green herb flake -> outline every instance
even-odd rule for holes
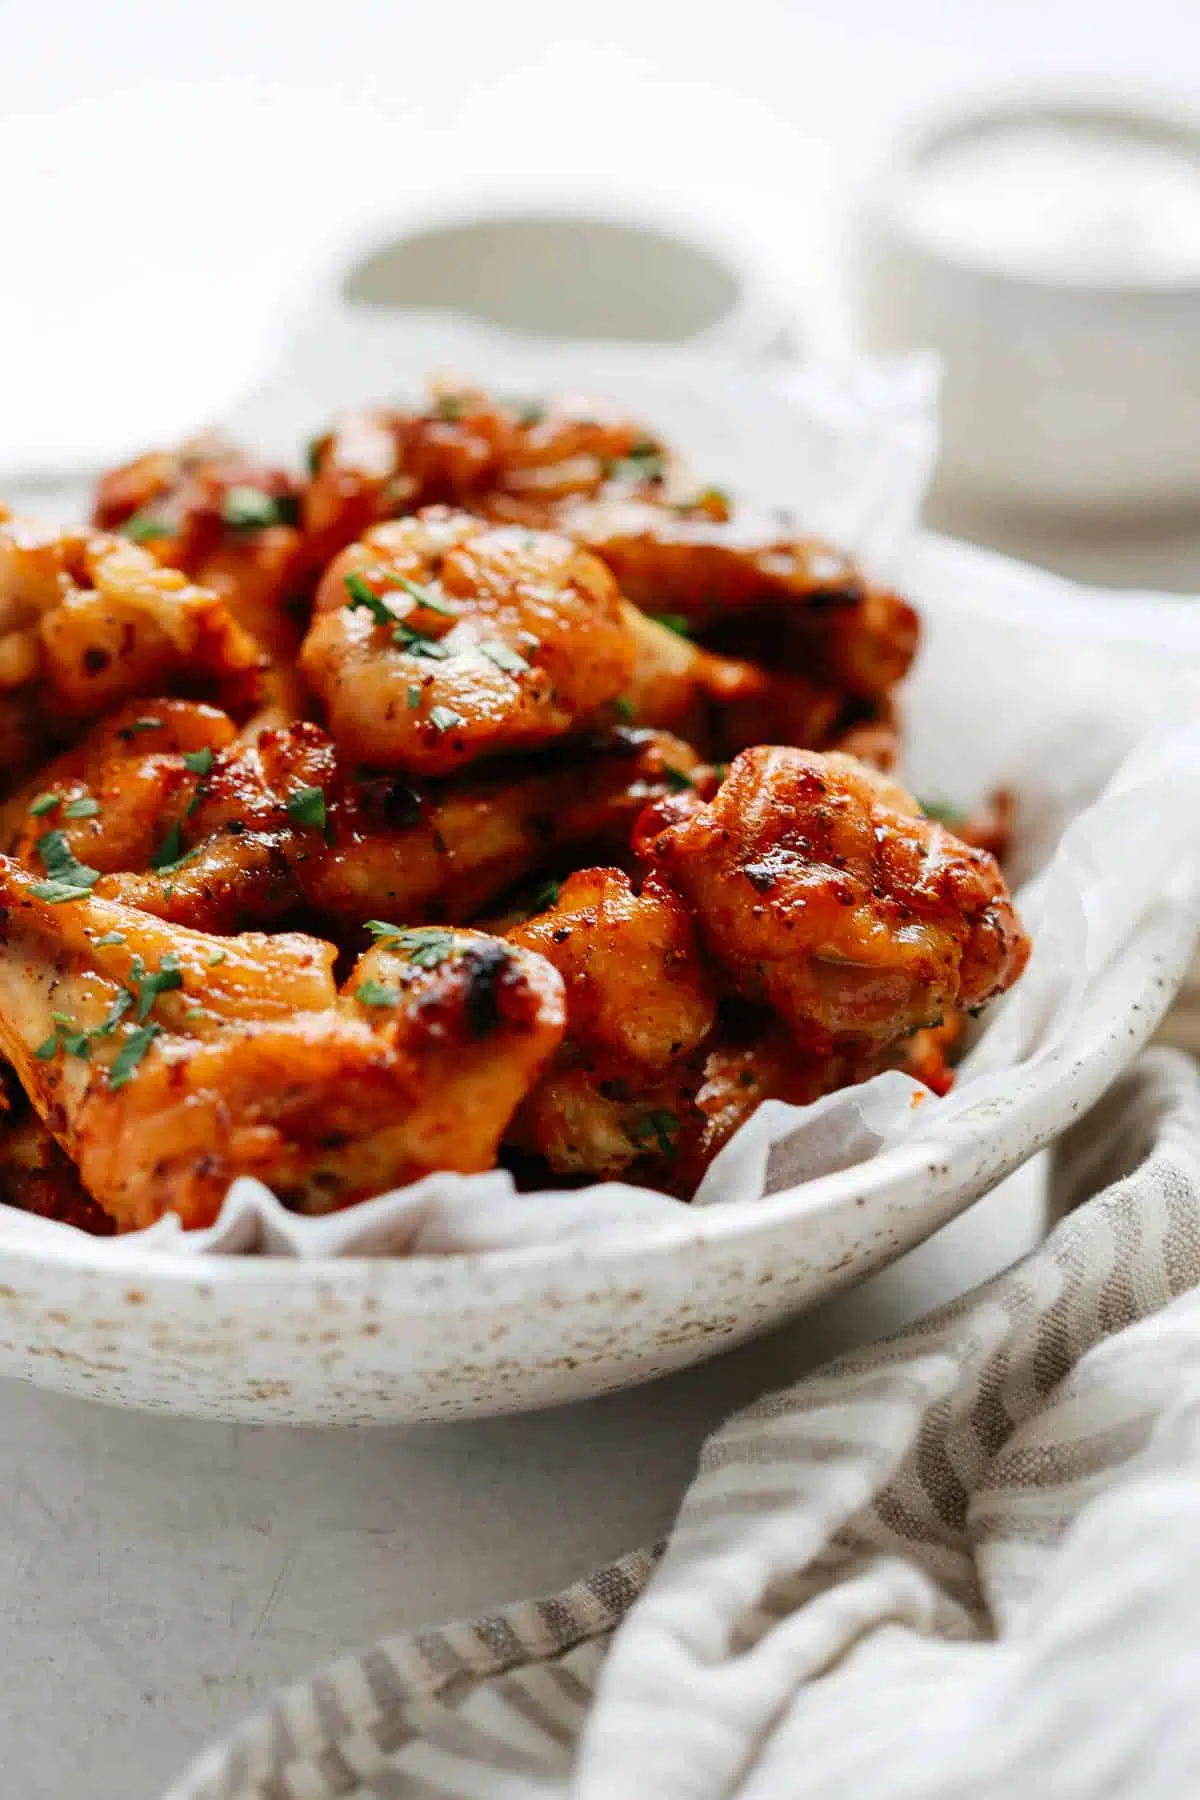
[[[222,965],[227,959],[227,953],[221,950],[215,952],[208,958],[207,967],[212,968]]]
[[[365,980],[357,986],[355,998],[363,1005],[377,1007],[393,1007],[397,1005],[400,997],[399,990],[373,980]]]
[[[536,890],[531,899],[531,913],[535,914],[547,911],[556,905],[560,897],[561,885],[557,879],[548,879]]]
[[[674,1139],[679,1130],[679,1119],[674,1113],[664,1109],[649,1112],[639,1119],[634,1129],[633,1139],[636,1143],[644,1144],[653,1139],[660,1154],[668,1159],[674,1156],[676,1147]]]
[[[94,1035],[103,1036],[111,1035],[124,1016],[135,1005],[135,995],[127,989],[121,988],[114,998],[107,1016],[100,1026],[96,1028]],[[140,968],[142,959],[138,958],[134,961]]]
[[[428,587],[385,567],[381,567],[371,572],[378,578],[400,588],[420,606],[437,615],[452,619],[458,619],[458,613],[435,596]]]
[[[118,736],[124,741],[129,741],[137,734],[148,731],[162,728],[163,722],[160,718],[147,716],[134,719],[130,724],[119,731]]]
[[[123,945],[126,940],[122,933],[114,931],[106,934],[94,940],[94,948]]]
[[[327,435],[323,434],[312,438],[306,444],[304,458],[306,468],[310,478],[315,478],[319,471],[321,456]]]
[[[946,825],[955,825],[963,822],[967,816],[965,812],[948,803],[922,800],[919,803],[926,817],[931,820]]]
[[[655,622],[679,636],[686,638],[690,636],[689,621],[685,616],[677,613],[666,612],[649,615]]]
[[[192,1007],[187,1010],[184,1015],[185,1021],[190,1022],[194,1022],[202,1019],[205,1015],[203,1007]]]
[[[303,827],[324,828],[327,816],[325,794],[321,788],[308,786],[289,796],[286,803],[287,813],[293,822]]]
[[[176,821],[169,829],[166,835],[150,857],[150,866],[159,872],[175,867],[181,860],[183,855],[182,828],[180,821]]]
[[[619,696],[612,701],[613,710],[619,718],[628,723],[633,721],[636,716],[636,710],[632,702],[626,696]]]
[[[85,898],[99,877],[100,871],[81,863],[74,857],[63,831],[56,829],[39,838],[35,847],[50,879],[33,885],[30,891],[37,898],[50,903],[61,903]]]
[[[205,776],[211,771],[214,760],[214,753],[211,747],[206,746],[198,750],[184,754],[183,758],[184,766],[191,772],[200,776]]]
[[[32,815],[40,817],[49,813],[60,803],[61,795],[47,792],[38,795],[30,805],[28,810]]]
[[[434,968],[461,948],[455,932],[441,927],[398,927],[383,921],[373,920],[366,923],[366,929],[382,948],[404,954],[412,965],[419,968]]]
[[[288,505],[287,499],[277,498],[253,486],[235,485],[228,488],[221,510],[222,522],[232,529],[242,531],[256,531],[288,522],[294,515],[294,508]]]
[[[361,573],[351,572],[344,577],[344,585],[349,596],[346,605],[349,610],[364,609],[370,612],[376,624],[390,626],[396,624],[396,616],[387,605],[374,591]]]
[[[82,797],[68,803],[63,810],[63,817],[74,820],[90,818],[98,815],[101,810],[99,802],[91,797]]]
[[[449,707],[442,705],[436,705],[430,709],[429,721],[439,733],[444,733],[463,725],[465,722],[462,716]]]
[[[522,656],[501,640],[480,641],[479,647],[482,653],[503,672],[516,676],[529,670],[530,665]]]
[[[692,777],[683,771],[667,765],[662,772],[670,788],[677,792],[693,789],[696,784]]]
[[[546,419],[546,407],[541,401],[524,399],[511,399],[508,403],[515,415],[517,424],[522,427],[529,428],[539,425]]]
[[[136,1017],[139,1023],[145,1020],[160,994],[183,987],[183,976],[175,953],[167,953],[162,957],[159,970],[131,975],[131,979],[138,990]],[[140,959],[135,958],[135,968],[140,968]]]
[[[108,1071],[108,1083],[111,1090],[119,1089],[129,1082],[144,1058],[151,1044],[160,1033],[160,1027],[154,1024],[137,1027],[130,1032]]]
[[[460,421],[466,410],[466,402],[464,396],[451,392],[439,394],[434,401],[432,409],[432,416],[442,422],[452,423]]]
[[[56,1029],[50,1037],[43,1041],[33,1052],[36,1059],[46,1061],[54,1059],[59,1052],[59,1034]]]
[[[136,543],[143,543],[173,537],[177,529],[166,520],[156,516],[148,509],[143,509],[130,516],[120,528],[123,534]]]
[[[420,708],[422,697],[421,687],[414,685],[410,685],[407,689],[407,706],[411,709],[415,710]]]
[[[442,641],[407,625],[404,621],[393,624],[392,637],[396,645],[411,655],[436,660],[446,660],[450,655],[450,650]]]

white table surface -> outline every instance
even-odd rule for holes
[[[330,245],[360,220],[404,213],[462,192],[605,192],[677,207],[744,236],[805,304],[837,204],[905,115],[994,81],[1072,77],[1171,86],[1200,67],[1200,8],[1191,0],[1015,0],[964,9],[959,0],[842,0],[830,8],[741,0],[733,30],[727,7],[613,0],[600,12],[543,0],[413,7],[359,0],[319,9],[248,0],[0,3],[0,144],[5,176],[5,281],[0,287],[0,437],[54,450],[64,409],[99,417],[114,409],[151,435],[197,413],[217,414],[245,386]],[[704,1433],[731,1409],[849,1343],[892,1328],[1004,1263],[1037,1235],[1037,1184],[1026,1177],[1000,1191],[889,1272],[775,1337],[648,1389],[529,1419],[353,1435],[225,1427],[129,1416],[16,1386],[0,1387],[0,1721],[5,1791],[27,1800],[152,1800],[185,1759],[278,1683],[367,1638],[555,1587],[667,1528]],[[1116,547],[1112,579],[1200,586],[1200,555],[1179,542]]]

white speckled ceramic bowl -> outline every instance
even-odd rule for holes
[[[1005,1099],[983,1098],[944,1124],[932,1108],[928,1132],[864,1163],[747,1204],[684,1208],[662,1225],[619,1228],[600,1239],[473,1255],[396,1259],[187,1256],[59,1231],[51,1247],[0,1229],[0,1373],[123,1405],[244,1422],[389,1423],[530,1408],[633,1384],[705,1357],[765,1329],[886,1264],[956,1216],[1096,1100],[1153,1032],[1185,973],[1196,932],[1197,896],[1164,896],[1106,966],[1058,1053],[1013,1083]],[[1184,616],[1146,598],[1147,616],[1178,637],[1169,655],[1142,642],[1126,607],[975,551],[926,538],[909,561],[908,587],[927,608],[930,647],[915,681],[913,758],[919,785],[947,772],[968,791],[992,775],[970,722],[1014,704],[1014,690],[1040,681],[1040,704],[1065,691],[1066,646],[1079,692],[1106,706],[1115,681],[1151,712],[1200,701],[1196,632]],[[951,684],[937,735],[925,735],[930,696]],[[1004,652],[990,659],[1009,673],[989,677],[988,660],[972,654],[982,635]]]

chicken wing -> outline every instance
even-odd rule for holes
[[[378,527],[334,561],[323,578],[301,660],[307,678],[324,703],[331,734],[345,752],[377,767],[434,775],[500,752],[530,748],[610,719],[633,673],[633,644],[616,587],[603,567],[561,536],[494,527],[463,513],[432,509],[419,517]]]
[[[558,527],[590,550],[609,567],[626,597],[647,613],[677,615],[711,648],[801,676],[817,687],[868,699],[886,693],[907,674],[917,647],[917,614],[898,594],[869,582],[853,562],[820,540],[778,534],[765,519],[721,522],[637,497],[568,503],[559,514]]]
[[[143,1226],[172,1209],[191,1227],[212,1222],[230,1180],[245,1173],[265,1179],[290,1205],[327,1211],[441,1167],[467,1172],[490,1167],[509,1115],[560,1040],[566,1019],[560,977],[542,959],[473,932],[383,930],[383,941],[360,962],[341,998],[333,983],[334,946],[297,934],[218,938],[166,925],[134,908],[82,894],[66,901],[0,857],[0,1043],[43,1121],[78,1165],[83,1184],[123,1230]]]
[[[700,1126],[690,1103],[702,1076],[696,1052],[713,1028],[717,999],[687,912],[669,889],[651,877],[638,893],[622,870],[597,868],[572,874],[548,909],[508,932],[509,941],[542,955],[558,969],[566,988],[569,1036],[515,1119],[508,1138],[518,1149],[540,1155],[554,1172],[614,1175],[637,1163],[646,1177],[669,1166],[683,1150],[682,1133]]]
[[[75,1166],[19,1091],[7,1109],[0,1103],[0,1204],[76,1227],[93,1235],[111,1235],[115,1225],[84,1189]]]
[[[847,756],[763,747],[741,753],[711,803],[684,795],[649,810],[637,827],[637,842],[648,862],[684,897],[697,918],[705,942],[741,996],[768,1002],[794,1030],[885,1041],[939,1021],[951,1007],[975,1008],[1013,984],[1030,949],[994,858],[967,846],[922,814],[917,802],[895,783]]]
[[[648,803],[681,789],[706,788],[712,778],[687,745],[666,734],[621,730],[564,758],[527,758],[453,782],[413,783],[347,768],[320,727],[304,722],[242,741],[228,716],[197,702],[158,700],[117,712],[0,808],[0,847],[41,876],[67,856],[97,876],[92,891],[193,929],[223,932],[273,925],[298,913],[349,928],[389,910],[414,923],[435,916],[460,922],[582,844],[627,852],[633,823]]]
[[[318,573],[299,527],[300,482],[280,468],[263,465],[232,444],[213,436],[190,441],[175,452],[153,452],[102,476],[96,491],[92,521],[106,530],[119,531],[148,550],[161,564],[180,570],[224,599],[232,616],[268,655],[261,722],[281,723],[304,714],[305,697],[296,664],[311,587]]]
[[[14,739],[19,752],[0,768],[0,784],[22,776],[50,746],[129,698],[164,690],[189,691],[216,698],[235,711],[248,711],[259,697],[263,656],[216,595],[172,569],[161,567],[147,551],[122,539],[87,530],[56,532],[0,514],[0,746]]]
[[[303,524],[310,543],[325,560],[380,521],[436,504],[453,505],[493,519],[535,527],[553,527],[557,509],[569,498],[594,494],[616,483],[621,492],[657,493],[674,466],[658,438],[599,402],[565,397],[550,402],[502,401],[474,388],[443,385],[435,390],[428,408],[405,412],[380,408],[346,414],[309,447],[309,480],[303,499]]]

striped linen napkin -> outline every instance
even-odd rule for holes
[[[985,1286],[895,1337],[856,1352],[740,1413],[710,1439],[666,1550],[642,1550],[553,1598],[519,1604],[490,1619],[382,1642],[289,1690],[193,1766],[165,1800],[794,1800],[978,1800],[1172,1799],[1200,1789],[1200,1294],[1200,1079],[1185,1056],[1151,1050],[1057,1149],[1054,1195],[1061,1221],[1042,1248]]]

